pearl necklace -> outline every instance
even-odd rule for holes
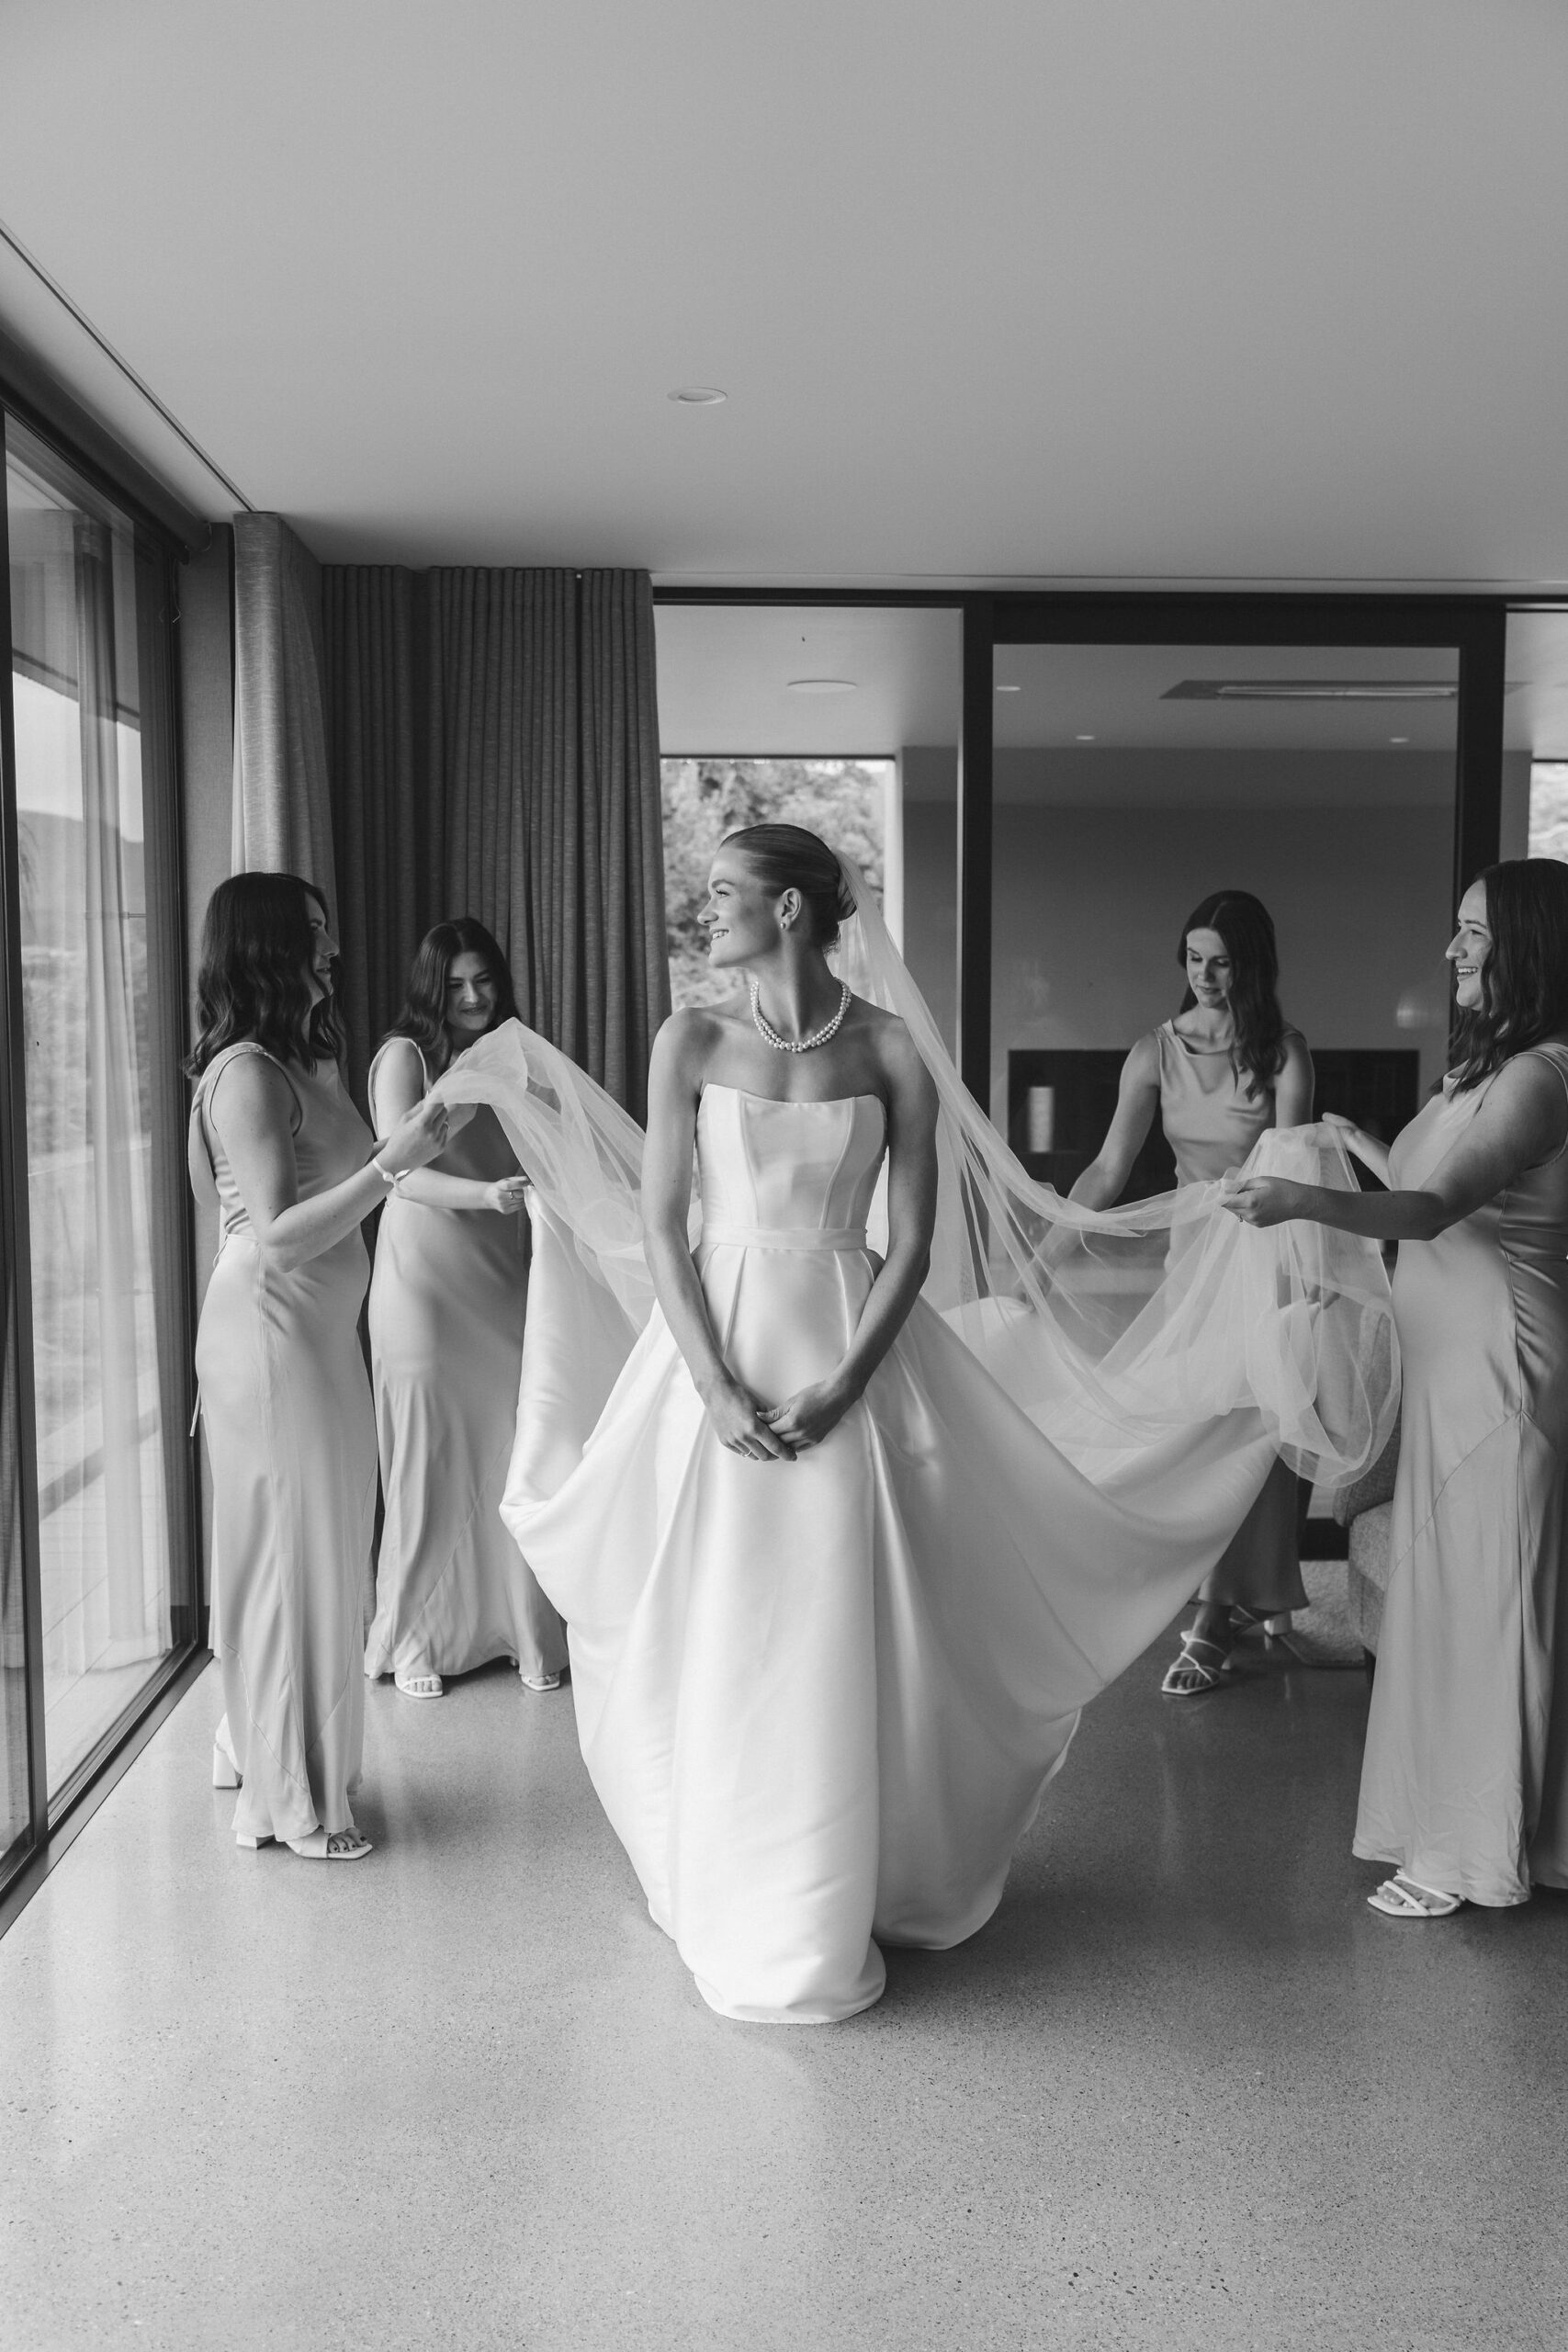
[[[839,1032],[852,1001],[852,991],[848,984],[841,984],[840,1001],[837,1011],[830,1020],[818,1030],[797,1040],[788,1040],[774,1030],[761,1012],[759,985],[754,979],[750,984],[751,1013],[754,1024],[765,1043],[779,1052],[801,1054],[816,1048],[829,1041]]]

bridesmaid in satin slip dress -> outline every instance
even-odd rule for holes
[[[1118,1200],[1158,1110],[1181,1184],[1215,1182],[1242,1166],[1265,1130],[1303,1125],[1312,1118],[1314,1072],[1305,1039],[1284,1023],[1277,1002],[1278,958],[1272,918],[1252,894],[1232,890],[1211,894],[1190,916],[1179,935],[1176,958],[1187,979],[1187,995],[1179,1014],[1139,1040],[1123,1065],[1117,1110],[1100,1153],[1072,1186],[1071,1198],[1095,1209]],[[1167,1695],[1190,1696],[1221,1687],[1229,1666],[1235,1617],[1264,1623],[1271,1638],[1288,1637],[1291,1611],[1307,1607],[1298,1551],[1298,1501],[1303,1482],[1277,1458],[1229,1546],[1200,1589],[1198,1612],[1161,1687]]]
[[[392,1672],[399,1691],[417,1699],[440,1698],[443,1675],[463,1673],[502,1656],[516,1662],[525,1689],[558,1689],[566,1661],[565,1634],[499,1515],[514,1432],[527,1287],[526,1184],[491,1111],[480,1106],[460,1125],[437,1161],[400,1180],[381,1216],[368,1306],[372,1368],[384,1502],[375,1614],[364,1666],[368,1677]],[[383,1131],[413,1108],[457,1053],[516,1012],[511,978],[500,944],[475,919],[436,924],[415,955],[404,1012],[370,1066],[371,1110]]]
[[[1523,860],[1492,866],[1465,892],[1449,956],[1456,970],[1457,1058],[1441,1088],[1387,1150],[1343,1122],[1348,1146],[1392,1186],[1387,1193],[1328,1196],[1278,1179],[1246,1179],[1227,1204],[1254,1225],[1302,1217],[1401,1243],[1393,1292],[1404,1375],[1400,1452],[1393,1511],[1391,1574],[1373,1684],[1354,1852],[1397,1868],[1368,1900],[1393,1917],[1443,1917],[1464,1901],[1500,1907],[1527,1901],[1532,1883],[1568,1889],[1568,1632],[1561,1591],[1568,1532],[1568,868],[1551,860]]]
[[[442,1105],[422,1106],[399,1124],[379,1148],[346,1095],[337,1064],[341,1040],[330,1000],[334,945],[319,893],[291,875],[249,873],[220,884],[206,912],[188,1159],[194,1189],[220,1210],[221,1245],[202,1306],[196,1356],[213,1486],[211,1645],[220,1661],[226,1710],[215,1737],[214,1785],[238,1789],[233,1831],[242,1848],[277,1839],[310,1859],[356,1860],[370,1850],[355,1826],[350,1800],[360,1773],[363,1721],[362,1597],[371,1548],[376,1473],[375,1427],[356,1327],[369,1271],[359,1227],[397,1175],[436,1154],[448,1124]]]

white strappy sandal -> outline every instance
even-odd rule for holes
[[[1182,1634],[1179,1656],[1168,1668],[1161,1685],[1162,1695],[1183,1697],[1198,1695],[1218,1688],[1234,1675],[1231,1648],[1190,1631]],[[1211,1666],[1195,1654],[1200,1650],[1210,1652],[1219,1663]],[[1177,1676],[1196,1678],[1178,1682]]]
[[[431,1670],[421,1673],[394,1673],[394,1687],[404,1695],[412,1699],[424,1701],[440,1699],[445,1695],[444,1683],[441,1677]]]
[[[1425,1886],[1400,1871],[1380,1885],[1367,1899],[1370,1906],[1388,1917],[1399,1918],[1435,1918],[1448,1916],[1461,1907],[1463,1898]]]

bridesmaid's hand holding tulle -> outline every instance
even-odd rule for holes
[[[483,1207],[501,1215],[514,1215],[525,1206],[529,1184],[526,1178],[520,1174],[488,1183],[484,1188]]]
[[[396,1173],[423,1167],[439,1156],[448,1141],[450,1115],[446,1105],[437,1098],[426,1096],[395,1125],[378,1148],[377,1157],[385,1168]]]
[[[1258,1227],[1271,1227],[1307,1215],[1306,1187],[1288,1180],[1258,1175],[1235,1182],[1227,1178],[1220,1184],[1219,1204],[1247,1224]]]

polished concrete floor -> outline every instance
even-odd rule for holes
[[[1568,2346],[1564,2165],[1568,2090],[1568,1899],[1421,1926],[1382,1921],[1362,1900],[1378,1874],[1348,1854],[1366,1691],[1359,1672],[1253,1669],[1241,1686],[1190,1706],[1157,1699],[1162,1647],[1093,1708],[989,1928],[953,1955],[891,1955],[885,2002],[850,2024],[811,2031],[739,2026],[714,2018],[646,1914],[577,1758],[570,1697],[529,1698],[500,1669],[468,1679],[435,1706],[370,1692],[364,1825],[382,1842],[367,1862],[342,1870],[235,1849],[206,1770],[219,1690],[209,1670],[92,1821],[0,1947],[0,2341],[12,2352],[99,2347],[528,2346],[776,2352],[818,2347],[1499,2347]]]

